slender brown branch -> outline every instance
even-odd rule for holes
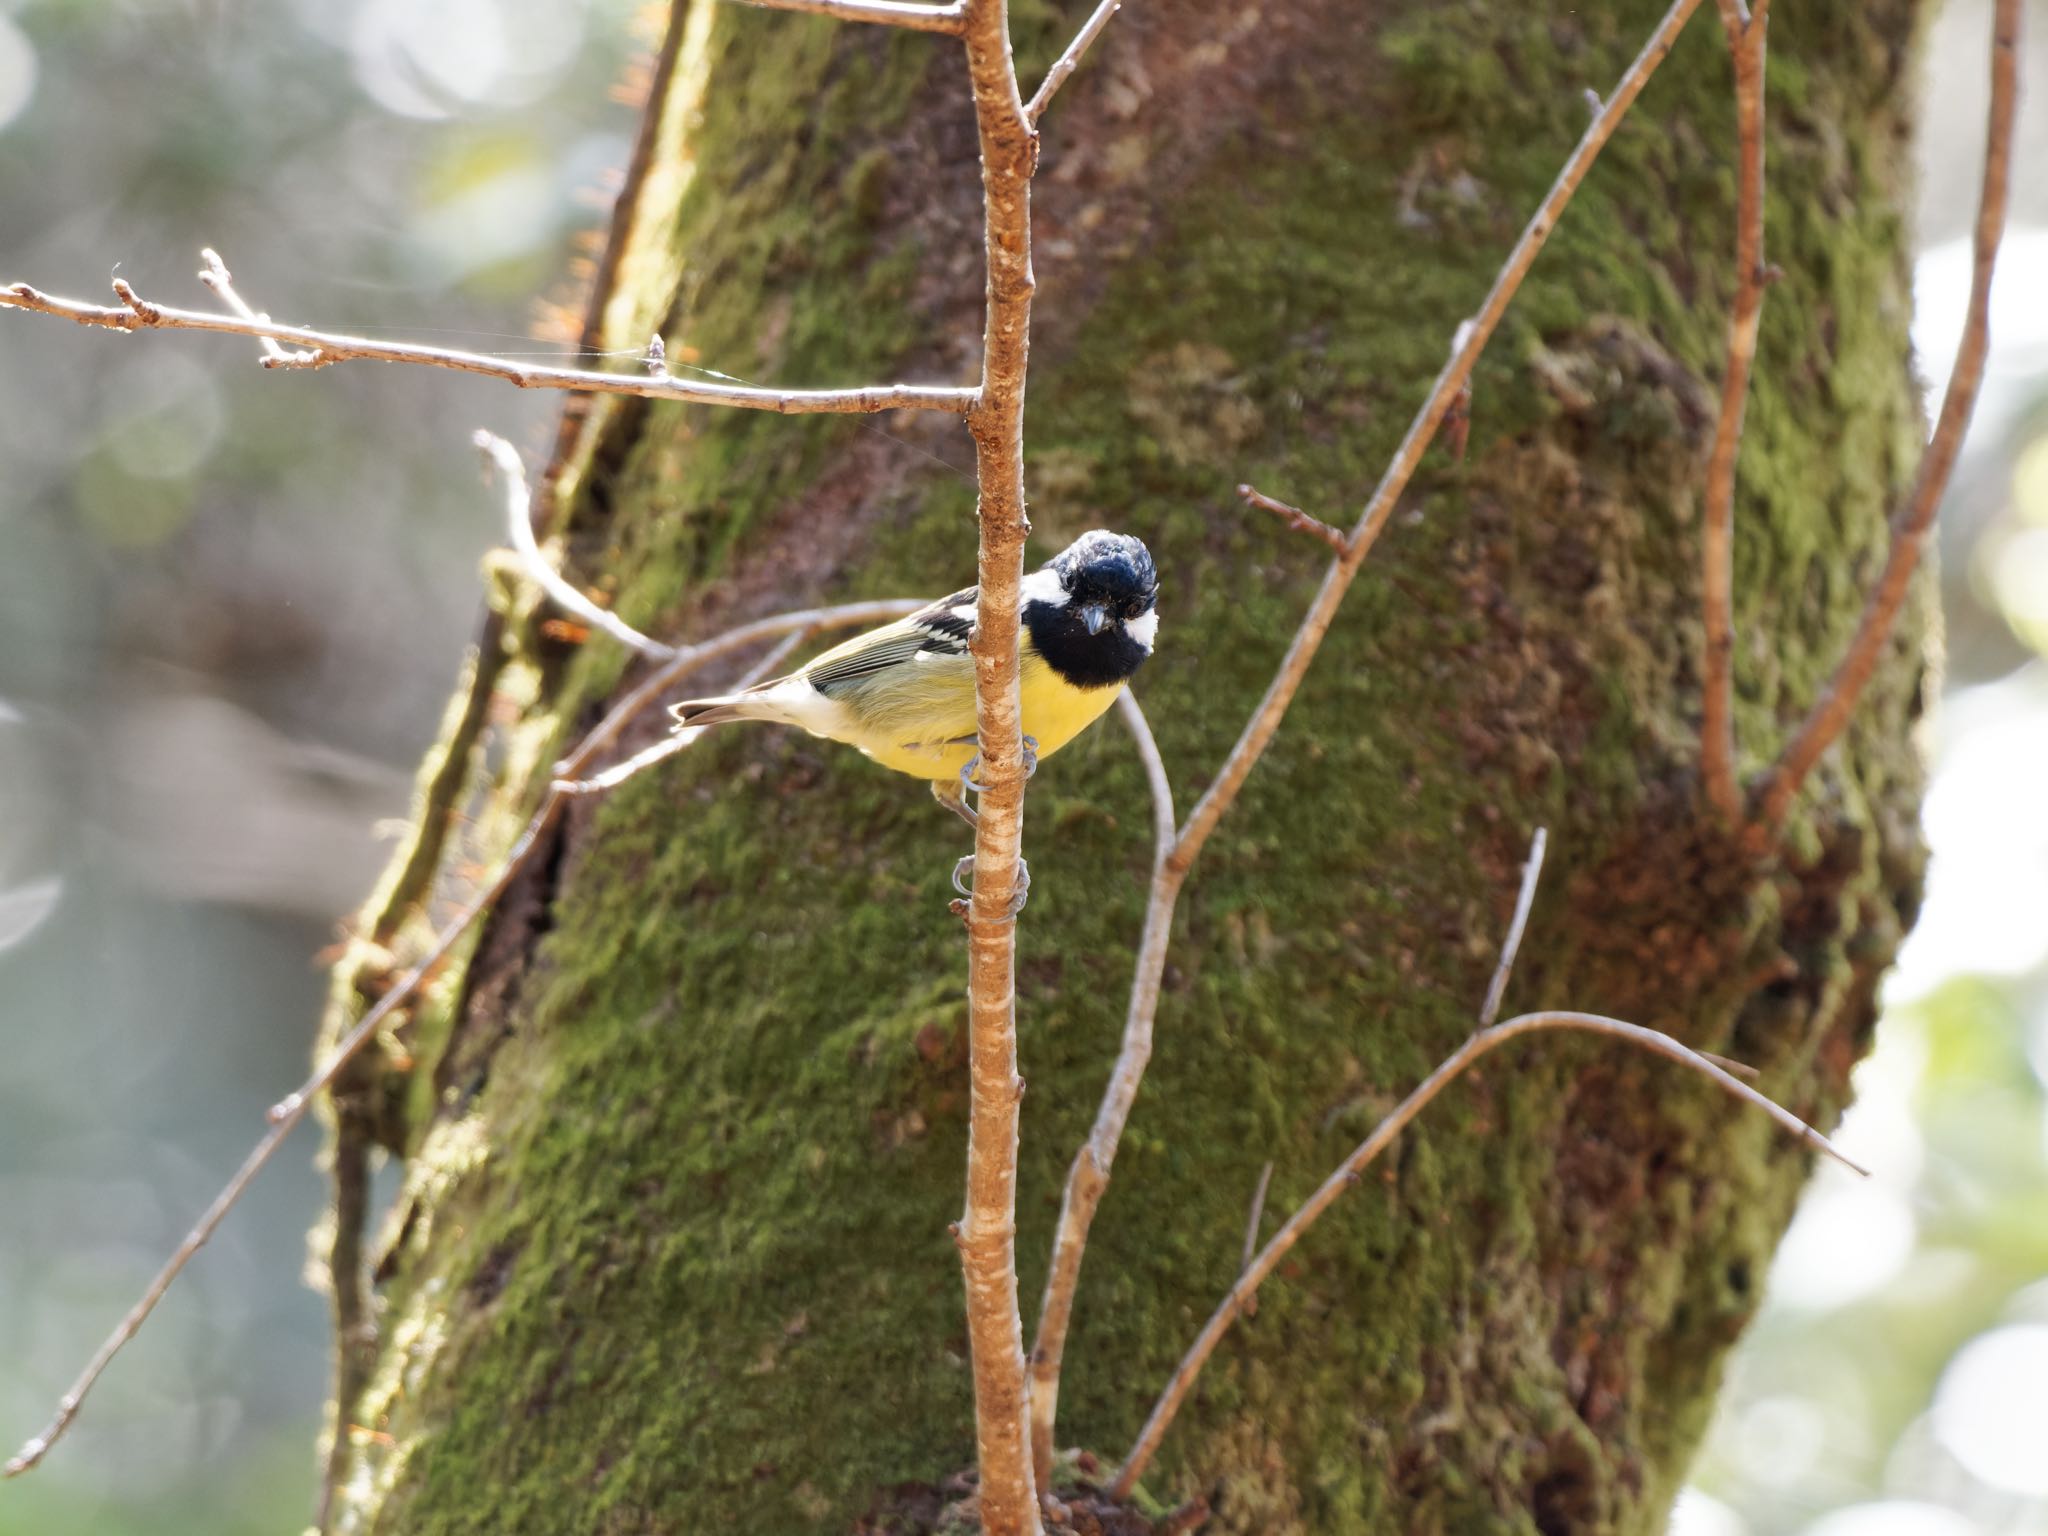
[[[1156,870],[1128,1007],[1124,1044],[1089,1138],[1070,1167],[1033,1354],[1032,1448],[1043,1478],[1051,1466],[1059,1369],[1089,1228],[1110,1175],[1111,1163],[1147,1062],[1175,904],[1188,873],[1274,735],[1357,572],[1399,501],[1444,417],[1466,391],[1474,365],[1516,291],[1589,169],[1669,50],[1701,0],[1675,0],[1589,125],[1503,264],[1479,312],[1459,325],[1446,363],[1309,607],[1270,686],[1223,765]]]
[[[508,853],[499,873],[438,932],[424,956],[368,1009],[325,1060],[297,1089],[268,1110],[269,1128],[62,1397],[49,1423],[0,1469],[0,1479],[33,1470],[70,1427],[87,1395],[122,1348],[133,1338],[192,1257],[204,1246],[252,1181],[304,1117],[318,1093],[325,1091],[396,1013],[411,1000],[470,928],[495,902],[544,839],[564,804],[572,797],[615,786],[629,775],[613,770],[588,783],[574,777],[639,714],[684,675],[763,638],[790,637],[743,677],[742,685],[779,663],[794,645],[817,630],[898,617],[920,605],[912,602],[889,601],[801,611],[758,621],[680,651],[662,670],[660,688],[640,687],[622,701],[557,769],[538,809]]]
[[[966,1203],[955,1234],[962,1261],[973,1375],[981,1522],[989,1536],[1039,1536],[1041,1525],[1028,1442],[1026,1370],[1015,1258],[1015,1219],[1019,1112],[1024,1082],[1017,1069],[1014,965],[1025,782],[1019,687],[1019,594],[1027,522],[1023,482],[1023,420],[1033,291],[1030,184],[1036,161],[1036,136],[1024,113],[1010,46],[1006,0],[968,0],[963,35],[982,165],[986,288],[982,376],[978,399],[966,417],[976,448],[979,528],[977,613],[972,638],[981,780],[972,897],[968,907],[970,1108]]]
[[[1048,71],[1038,89],[1024,108],[1024,114],[1032,124],[1036,124],[1053,97],[1077,68],[1083,57],[1121,7],[1122,0],[1101,0],[1078,33]]]
[[[1274,514],[1290,527],[1321,542],[1341,558],[1346,549],[1347,537],[1343,531],[1294,506],[1266,495],[1247,483],[1237,486],[1237,495],[1249,505]]]
[[[1540,878],[1547,845],[1547,829],[1537,828],[1525,863],[1517,900],[1499,958],[1479,1015],[1479,1023],[1482,1028],[1491,1026],[1497,1018],[1525,930]]]
[[[86,325],[131,332],[151,328],[192,330],[290,342],[320,353],[319,367],[357,359],[438,367],[496,378],[522,388],[561,389],[642,396],[698,404],[731,406],[783,414],[862,414],[903,408],[965,413],[978,397],[975,389],[897,384],[840,390],[785,390],[684,380],[667,375],[625,374],[526,364],[483,354],[417,344],[391,342],[181,308],[145,300],[120,279],[113,283],[120,305],[101,306],[45,294],[24,282],[0,287],[0,306],[46,313]],[[266,356],[264,366],[283,366]]]
[[[739,0],[748,7],[824,16],[844,21],[890,25],[906,29],[957,36],[962,32],[967,10],[964,0],[941,6],[901,3],[896,0]]]
[[[1270,686],[1217,776],[1189,816],[1175,859],[1191,863],[1274,735],[1357,572],[1393,513],[1443,418],[1455,402],[1506,309],[1588,171],[1670,49],[1700,0],[1675,0],[1584,133],[1503,264],[1478,313],[1469,319],[1462,346],[1455,346],[1348,538],[1344,554],[1331,566]]]
[[[1126,689],[1116,702],[1144,766],[1152,797],[1155,847],[1150,892],[1119,1053],[1093,1127],[1070,1166],[1031,1355],[1031,1442],[1034,1470],[1041,1495],[1050,1491],[1058,1394],[1064,1351],[1087,1235],[1151,1054],[1154,1022],[1177,897],[1186,873],[1170,863],[1176,839],[1172,789],[1155,740],[1137,700]]]
[[[1701,741],[1703,777],[1709,801],[1728,827],[1737,826],[1742,814],[1732,716],[1733,680],[1733,538],[1735,482],[1745,409],[1767,282],[1764,254],[1764,87],[1768,0],[1759,0],[1752,16],[1740,0],[1719,0],[1733,71],[1738,137],[1735,293],[1731,309],[1717,425],[1705,476],[1702,528],[1704,646]]]
[[[1314,1222],[1400,1134],[1443,1089],[1490,1050],[1524,1034],[1561,1029],[1584,1031],[1613,1038],[1665,1057],[1704,1075],[1732,1097],[1759,1109],[1799,1139],[1861,1173],[1868,1172],[1845,1156],[1815,1129],[1670,1036],[1620,1020],[1579,1012],[1551,1011],[1520,1016],[1475,1033],[1387,1116],[1291,1217],[1230,1288],[1169,1380],[1112,1485],[1112,1497],[1127,1498],[1150,1462],[1200,1370],[1248,1300]]]
[[[591,601],[556,570],[539,549],[533,530],[531,497],[522,460],[510,442],[480,429],[472,438],[504,485],[508,539],[530,575],[557,605],[636,652],[655,660],[668,660],[678,653],[676,648],[645,636],[612,612]]]
[[[1993,25],[1990,102],[1985,162],[1974,239],[1974,264],[1967,318],[1938,419],[1921,461],[1911,493],[1894,518],[1888,558],[1845,656],[1778,760],[1753,789],[1750,841],[1759,848],[1779,828],[1793,800],[1823,754],[1841,736],[1876,668],[1906,597],[1974,411],[1988,356],[1991,289],[2006,216],[2018,88],[2018,59],[2022,6],[2019,0],[1997,0]]]

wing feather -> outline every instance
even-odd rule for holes
[[[890,668],[914,662],[920,655],[943,657],[965,656],[972,629],[978,589],[971,587],[942,598],[906,618],[857,637],[820,655],[798,672],[820,693],[832,698]]]

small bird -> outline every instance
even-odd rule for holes
[[[901,620],[851,639],[785,676],[728,696],[693,700],[670,706],[680,730],[739,720],[778,721],[854,746],[882,765],[931,782],[934,797],[972,824],[978,819],[964,799],[977,758],[974,670],[969,648],[979,589],[969,586]],[[1021,584],[1020,693],[1027,771],[1070,741],[1110,707],[1118,691],[1151,653],[1158,626],[1156,566],[1144,544],[1135,537],[1098,529],[1084,534]]]

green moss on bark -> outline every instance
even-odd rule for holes
[[[1563,224],[1480,371],[1469,463],[1435,457],[1349,600],[1285,727],[1184,897],[1153,1064],[1090,1247],[1062,1400],[1062,1439],[1115,1455],[1232,1271],[1257,1168],[1276,1161],[1269,1211],[1287,1210],[1470,1027],[1531,826],[1548,824],[1555,851],[1514,1000],[1612,1011],[1754,1059],[1795,1109],[1832,1119],[1914,882],[1911,658],[1903,650],[1814,808],[1792,868],[1748,869],[1701,827],[1693,780],[1697,482],[1728,289],[1727,64],[1706,21],[1685,39]],[[379,1372],[354,1417],[374,1429],[338,1524],[395,1533],[883,1530],[971,1458],[970,1391],[954,1251],[966,1115],[961,948],[943,877],[963,843],[916,787],[808,737],[735,729],[589,810],[565,835],[481,1089],[448,1095],[419,1138],[387,1274]],[[1423,4],[1295,9],[1203,98],[1233,129],[1187,148],[1179,108],[1128,123],[1116,106],[1134,74],[1181,80],[1218,7],[1168,9],[1101,59],[1058,108],[1092,131],[1044,181],[1047,227],[1139,226],[1099,274],[1046,255],[1048,283],[1090,307],[1037,362],[1028,435],[1041,546],[1105,521],[1144,535],[1163,570],[1164,643],[1138,685],[1184,801],[1198,790],[1268,678],[1319,572],[1317,550],[1231,504],[1241,479],[1340,519],[1362,499],[1449,340],[1581,126],[1580,88],[1606,89],[1651,20],[1645,3],[1595,17]],[[1151,1480],[1161,1498],[1206,1495],[1221,1531],[1646,1530],[1661,1522],[1806,1168],[1803,1155],[1701,1084],[1602,1042],[1536,1042],[1473,1073],[1305,1243],[1211,1365]],[[1742,467],[1739,568],[1743,739],[1766,755],[1845,637],[1910,447],[1897,93],[1909,11],[1840,2],[1775,21],[1772,291]],[[695,174],[677,212],[668,337],[722,370],[810,383],[875,376],[942,349],[974,284],[935,237],[971,223],[973,186],[909,187],[903,170],[959,124],[944,46],[726,10],[706,24]],[[944,589],[971,560],[971,494],[855,427],[645,407],[611,412],[585,441],[568,526],[584,561],[612,570],[628,618],[677,624],[701,601],[776,590],[776,561],[839,593]],[[1112,727],[1072,746],[1035,781],[1027,815],[1035,894],[1018,939],[1024,1122],[1019,1260],[1035,1298],[1064,1173],[1115,1051],[1150,846],[1143,778]],[[618,681],[615,657],[544,670],[527,764]]]

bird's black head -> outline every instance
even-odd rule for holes
[[[1082,535],[1045,567],[1057,574],[1070,603],[1087,615],[1094,615],[1089,632],[1098,632],[1104,623],[1135,620],[1152,609],[1157,597],[1157,577],[1154,562],[1145,545],[1136,537],[1095,529]]]
[[[1150,654],[1157,629],[1157,574],[1146,546],[1137,538],[1097,529],[1083,535],[1024,583],[1023,618],[1038,653],[1071,685],[1088,689],[1118,685],[1127,680]]]

